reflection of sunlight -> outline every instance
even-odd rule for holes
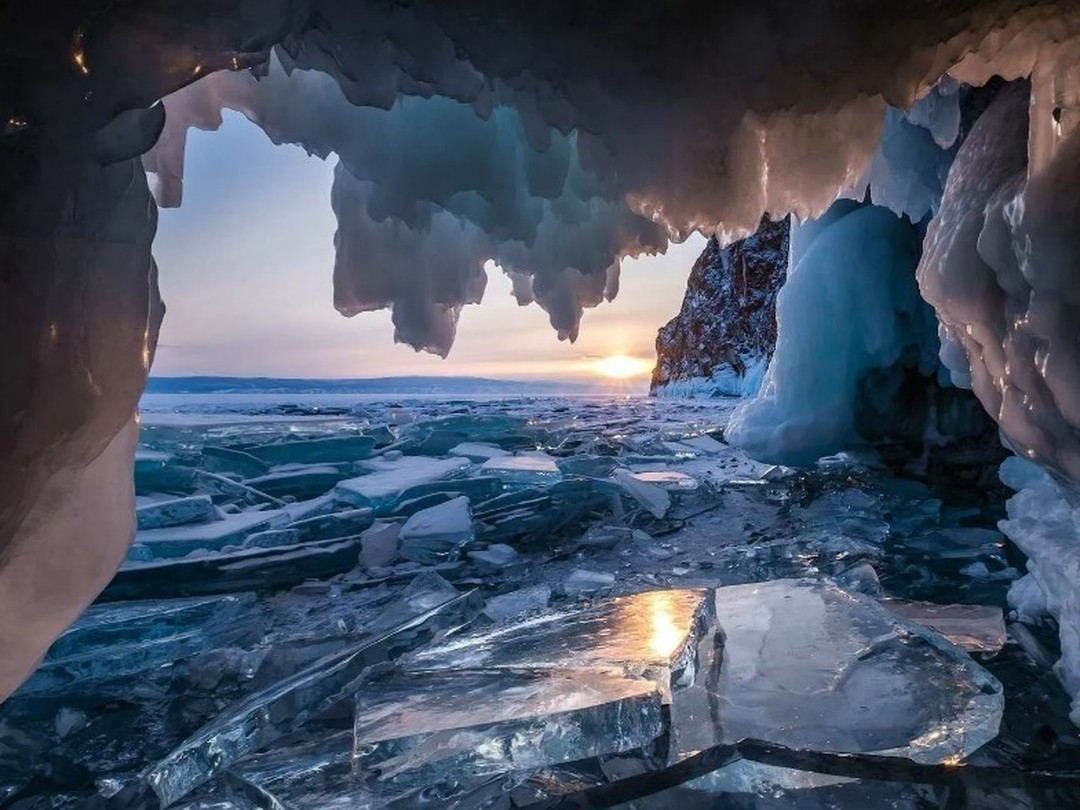
[[[646,374],[651,371],[653,365],[651,361],[622,354],[617,354],[595,361],[593,368],[597,374],[614,379],[623,379]]]
[[[673,594],[669,592],[654,592],[646,595],[647,600],[645,605],[651,626],[649,638],[649,645],[652,651],[661,658],[668,659],[675,653],[686,634],[686,628],[680,629],[676,624],[672,598]]]

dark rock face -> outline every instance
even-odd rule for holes
[[[659,330],[656,343],[657,358],[650,389],[652,394],[679,396],[740,396],[756,392],[776,343],[776,296],[786,277],[788,261],[790,224],[789,218],[774,222],[766,216],[755,233],[722,249],[713,236],[692,269],[680,313]]]

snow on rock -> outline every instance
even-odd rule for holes
[[[657,358],[650,389],[653,394],[665,396],[749,396],[757,392],[776,342],[775,302],[777,294],[787,275],[790,224],[788,219],[774,222],[765,216],[755,234],[722,248],[714,235],[692,268],[680,313],[659,330],[656,341]]]

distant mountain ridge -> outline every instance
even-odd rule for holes
[[[313,379],[258,377],[185,376],[181,377],[149,377],[145,391],[148,394],[225,394],[230,393],[263,394],[485,394],[501,395],[578,394],[597,392],[600,388],[586,383],[564,382],[546,380],[530,381],[505,380],[466,376],[458,377],[415,376],[339,379]]]

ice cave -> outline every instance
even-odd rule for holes
[[[0,4],[0,807],[224,810],[409,807],[1055,808],[1080,806],[1080,319],[1080,15],[1073,0],[822,0],[570,2],[383,0],[66,1]],[[507,275],[517,302],[542,307],[556,340],[579,340],[585,311],[618,299],[621,261],[704,236],[679,312],[658,332],[650,396],[604,400],[538,397],[406,401],[394,396],[341,408],[201,412],[187,421],[141,403],[165,315],[153,249],[159,210],[183,205],[188,133],[220,128],[224,110],[242,114],[270,139],[333,162],[332,316],[389,310],[393,341],[445,358],[467,306],[484,300],[488,265]]]

